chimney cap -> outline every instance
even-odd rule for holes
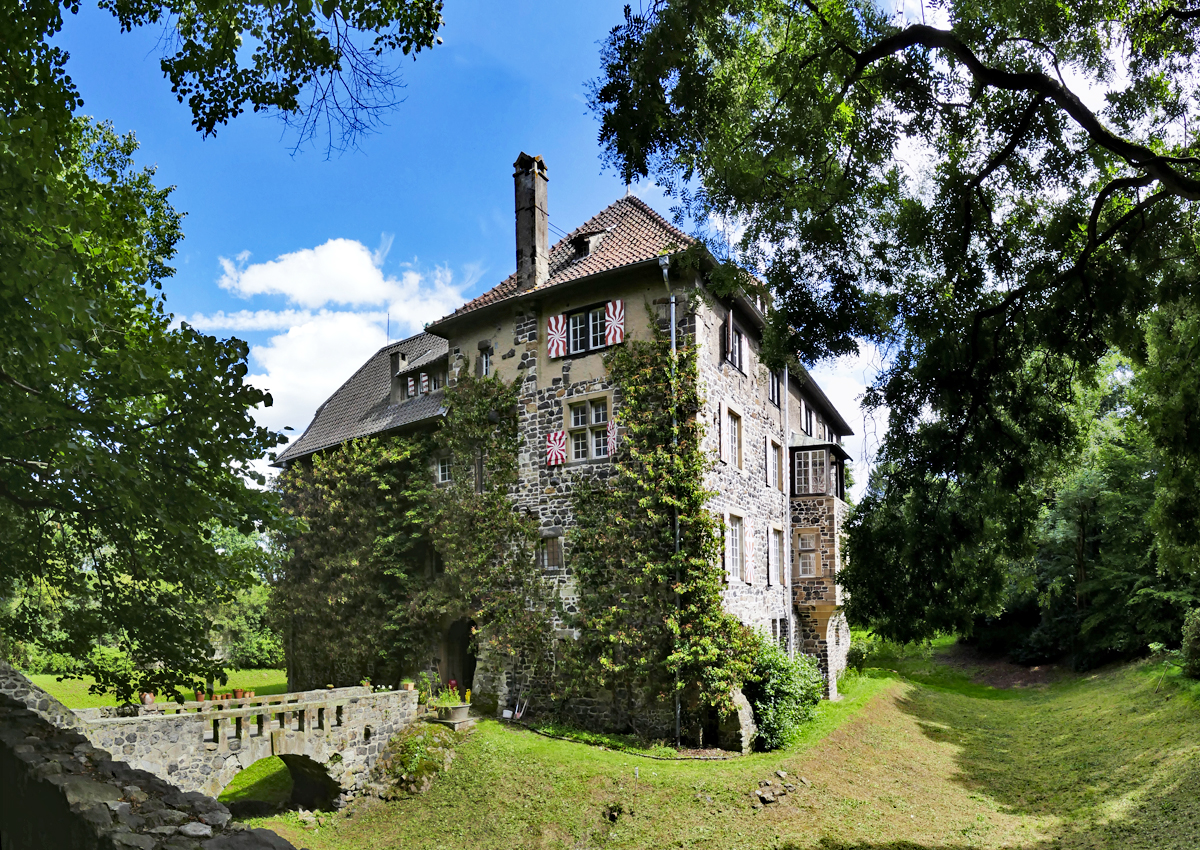
[[[541,156],[531,156],[522,151],[514,163],[515,174],[536,170],[544,177],[546,176],[547,168]]]

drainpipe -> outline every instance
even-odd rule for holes
[[[787,599],[788,646],[789,658],[796,655],[792,590],[791,549],[792,533],[791,510],[791,489],[792,471],[790,457],[790,418],[789,411],[790,383],[789,368],[785,365],[783,377],[783,427],[782,472],[785,476],[784,497],[785,501],[784,546],[784,583]]]
[[[670,294],[669,311],[671,349],[670,379],[672,402],[672,446],[676,447],[676,422],[675,418],[676,382],[677,343],[676,328],[676,297],[670,290],[668,275],[669,269],[669,256],[659,256],[659,263],[663,275],[664,285]],[[678,556],[680,549],[680,532],[678,510],[677,506],[673,511],[674,550],[676,557],[676,573],[675,578],[677,586],[681,579],[678,567]],[[676,672],[675,693],[675,736],[677,747],[681,742],[681,709],[678,674]],[[680,604],[678,592],[676,592],[676,603],[678,612]]]

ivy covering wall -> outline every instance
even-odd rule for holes
[[[616,694],[617,723],[637,729],[646,708],[656,705],[668,712],[677,692],[687,713],[698,716],[709,707],[731,708],[731,692],[750,674],[753,639],[748,629],[722,607],[721,523],[706,507],[712,495],[703,485],[711,460],[702,448],[703,426],[697,417],[702,405],[694,340],[679,345],[673,368],[669,337],[658,330],[649,341],[628,339],[604,358],[616,393],[619,440],[609,476],[577,484],[572,502],[577,524],[570,538],[570,561],[579,594],[578,613],[569,620],[580,637],[564,648],[569,681],[560,686],[563,698],[601,688]]]
[[[533,659],[545,657],[550,634],[544,584],[534,562],[534,522],[515,512],[507,494],[515,483],[520,434],[516,418],[516,387],[494,378],[464,377],[446,391],[447,413],[433,434],[363,438],[326,450],[290,467],[278,478],[287,510],[304,522],[280,541],[286,553],[274,595],[275,614],[285,638],[290,687],[303,689],[356,684],[363,678],[390,684],[428,665],[434,643],[452,620],[471,619],[499,659],[523,652]],[[436,463],[441,457],[451,460],[451,483],[435,485]]]

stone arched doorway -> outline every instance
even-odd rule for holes
[[[465,618],[453,622],[448,628],[443,640],[443,651],[442,656],[446,663],[442,673],[444,682],[457,681],[460,692],[472,687],[477,663],[474,634],[475,622]]]

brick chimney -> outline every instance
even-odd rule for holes
[[[547,197],[547,169],[540,156],[532,157],[522,151],[514,165],[516,236],[516,268],[520,289],[525,290],[534,288],[547,280],[549,251]]]

